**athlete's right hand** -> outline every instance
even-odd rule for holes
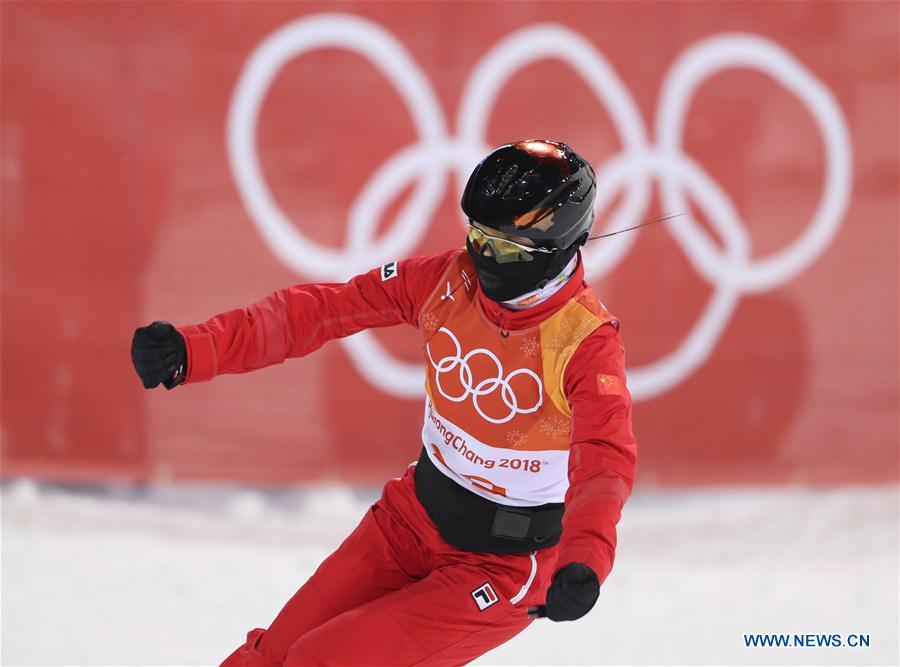
[[[136,329],[133,338],[131,350],[132,361],[136,371],[142,381],[144,388],[154,388],[161,383],[168,389],[173,388],[184,381],[186,373],[186,348],[184,338],[170,323],[160,321],[156,321],[149,325]]]

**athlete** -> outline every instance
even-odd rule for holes
[[[465,188],[461,207],[469,219],[466,248],[387,264],[344,283],[298,285],[281,290],[249,307],[224,313],[202,324],[177,327],[158,321],[135,331],[132,348],[133,363],[146,388],[207,381],[220,374],[246,372],[309,354],[330,340],[375,327],[410,324],[421,332],[426,394],[421,455],[401,476],[388,482],[357,528],[299,589],[266,630],[255,628],[222,665],[457,665],[467,663],[518,634],[540,615],[557,622],[581,618],[593,607],[613,563],[619,514],[632,488],[636,457],[619,324],[586,285],[580,250],[592,227],[596,176],[588,163],[563,143],[533,139],[498,147],[476,167]]]

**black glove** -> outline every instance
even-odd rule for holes
[[[554,621],[570,621],[580,618],[589,612],[596,602],[599,595],[599,581],[597,576],[591,568],[581,563],[569,563],[559,570],[553,579],[548,591],[545,605],[532,608],[527,611],[530,617],[540,617],[545,616]]]
[[[145,389],[153,388],[162,383],[167,389],[171,389],[184,381],[186,373],[186,348],[184,340],[180,333],[168,322],[156,321],[148,326],[136,329],[132,340],[131,354],[134,367],[142,382]]]

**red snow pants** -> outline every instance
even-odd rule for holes
[[[519,634],[530,622],[526,608],[544,603],[557,555],[557,546],[525,554],[504,555],[459,551],[443,541],[415,495],[412,465],[403,477],[388,482],[381,497],[367,513],[359,525],[288,602],[267,630],[251,630],[245,643],[224,661],[221,667],[262,666],[364,665],[368,667],[387,665],[463,665]]]

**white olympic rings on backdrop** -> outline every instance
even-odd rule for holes
[[[541,24],[518,30],[499,42],[476,65],[464,89],[457,117],[458,134],[450,135],[439,101],[428,80],[402,44],[379,24],[350,14],[317,14],[291,22],[265,38],[252,53],[237,83],[228,115],[227,142],[230,165],[243,202],[267,244],[280,261],[303,276],[316,280],[341,280],[410,254],[420,241],[444,193],[448,173],[455,172],[460,193],[473,166],[492,148],[485,141],[486,126],[495,100],[511,76],[535,61],[555,57],[571,67],[605,106],[621,139],[622,150],[597,166],[597,211],[605,210],[624,187],[625,193],[604,232],[642,223],[650,202],[652,179],[659,180],[663,209],[684,214],[666,227],[699,275],[715,288],[701,316],[676,349],[659,360],[628,371],[630,391],[636,400],[658,395],[677,385],[707,359],[725,328],[742,294],[768,290],[793,278],[813,262],[834,238],[850,199],[852,175],[850,140],[846,122],[832,93],[785,49],[768,39],[747,33],[727,33],[705,38],[680,55],[664,79],[655,123],[656,143],[651,145],[639,108],[604,55],[579,33],[557,24]],[[410,111],[420,141],[398,151],[377,169],[350,208],[347,246],[338,250],[307,238],[278,206],[263,177],[256,142],[256,129],[262,102],[278,71],[291,59],[320,48],[343,48],[367,58],[397,89]],[[806,106],[819,130],[824,145],[825,173],[822,194],[807,229],[786,247],[765,257],[752,259],[749,235],[731,199],[700,164],[682,151],[681,140],[690,101],[698,87],[715,73],[731,68],[751,68],[767,74]],[[421,366],[391,357],[369,331],[341,340],[359,370],[372,384],[393,395],[409,397],[422,395]],[[615,268],[635,242],[637,233],[614,236],[584,253],[589,277],[596,278]],[[390,203],[410,184],[416,186],[383,235],[376,236],[381,216]],[[691,215],[688,198],[702,210],[725,246],[722,251]]]
[[[439,362],[435,362],[431,354],[430,343],[425,346],[429,360],[435,371],[436,386],[441,395],[453,402],[462,402],[471,396],[474,408],[483,419],[495,424],[507,423],[518,414],[528,414],[537,411],[543,403],[543,386],[539,377],[531,369],[521,368],[511,372],[504,377],[504,369],[498,357],[489,350],[482,348],[473,349],[463,357],[459,339],[448,329],[442,326],[438,332],[447,335],[454,345],[455,353],[442,358]],[[537,400],[531,408],[520,408],[517,397],[510,384],[510,380],[519,375],[526,375],[535,381],[537,388]],[[501,388],[501,398],[510,413],[502,419],[496,419],[489,416],[482,410],[478,402],[479,397],[492,394],[497,388]],[[485,356],[496,366],[496,376],[487,378],[473,385],[473,374],[468,360],[478,355]],[[441,377],[458,367],[459,380],[464,390],[458,397],[446,393],[441,383]]]

